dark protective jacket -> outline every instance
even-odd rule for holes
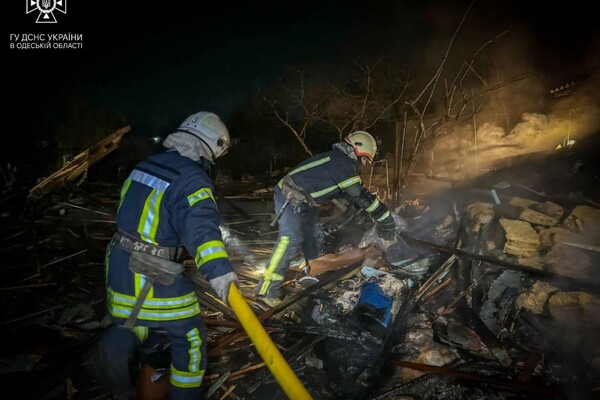
[[[288,174],[299,187],[319,205],[342,196],[342,192],[352,199],[355,204],[364,209],[376,220],[380,223],[384,221],[393,223],[393,218],[385,205],[378,200],[377,196],[373,194],[363,185],[357,169],[359,164],[337,148],[313,156],[305,160],[292,170]],[[278,185],[282,187],[282,180]]]
[[[146,243],[169,248],[183,246],[194,257],[198,268],[209,280],[233,271],[221,236],[217,206],[213,194],[213,186],[205,168],[199,163],[184,157],[173,150],[150,157],[135,167],[122,187],[116,221],[118,229]],[[138,321],[149,326],[160,325],[160,321],[170,321],[184,319],[199,314],[200,310],[192,282],[182,274],[174,284],[168,286],[156,284],[149,294],[138,316]],[[107,258],[107,300],[109,313],[116,318],[128,318],[144,283],[144,275],[131,273],[128,267],[129,253],[117,245],[110,245]]]

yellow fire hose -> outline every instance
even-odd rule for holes
[[[228,296],[228,300],[229,304],[235,313],[240,323],[254,344],[259,354],[262,358],[272,374],[290,400],[312,400],[311,396],[305,388],[280,352],[240,292],[236,285],[232,282]]]

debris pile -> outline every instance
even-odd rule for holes
[[[600,206],[595,195],[587,195],[586,186],[525,183],[515,170],[505,170],[452,187],[440,197],[407,201],[394,211],[406,221],[395,242],[381,241],[366,213],[343,203],[322,210],[325,255],[308,263],[298,258],[285,276],[286,299],[273,309],[256,300],[254,293],[261,269],[268,260],[278,232],[269,226],[274,214],[270,190],[260,189],[253,193],[234,193],[235,185],[220,188],[218,199],[224,239],[240,281],[240,289],[286,359],[315,399],[437,399],[592,398],[600,393],[600,276],[594,271],[600,263]],[[0,378],[20,393],[19,398],[72,399],[113,399],[111,392],[99,385],[87,368],[90,347],[107,326],[104,298],[104,251],[114,231],[114,215],[118,202],[118,186],[97,181],[79,184],[65,183],[28,203],[21,215],[5,219],[2,243],[4,282],[0,290],[2,325],[7,337],[2,343]],[[203,385],[209,398],[258,399],[286,399],[226,303],[222,303],[195,268],[192,258],[181,260],[194,281],[208,331],[208,366]],[[168,345],[158,345],[148,350],[168,354]],[[156,379],[168,379],[164,372]]]

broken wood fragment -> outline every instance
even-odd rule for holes
[[[116,131],[93,146],[80,153],[60,169],[30,189],[27,198],[40,198],[60,185],[66,182],[75,180],[80,176],[94,163],[116,149],[124,134],[130,131],[131,127],[128,125]]]
[[[508,379],[500,379],[468,372],[465,372],[450,368],[416,363],[395,359],[390,362],[396,365],[403,367],[425,372],[439,374],[453,377],[461,379],[466,379],[489,383],[498,386],[518,392],[525,392],[552,397],[557,396],[560,392],[558,388],[554,386],[535,384]]]
[[[62,257],[40,266],[40,268],[45,268],[49,266],[54,265],[61,262],[79,255],[87,252],[89,250],[85,249],[75,253],[68,256]]]
[[[423,297],[427,292],[436,282],[440,282],[448,272],[450,268],[458,258],[458,256],[452,253],[445,262],[422,284],[420,286],[416,293],[417,300]]]

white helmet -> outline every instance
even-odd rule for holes
[[[223,122],[216,114],[209,112],[202,111],[191,115],[183,121],[177,130],[191,134],[199,138],[210,151],[212,157],[209,161],[214,162],[215,159],[226,154],[231,144],[230,136],[228,130]]]
[[[349,134],[345,139],[346,142],[353,146],[355,152],[357,156],[365,156],[372,162],[375,157],[377,153],[377,142],[372,135],[365,131],[356,131]]]

